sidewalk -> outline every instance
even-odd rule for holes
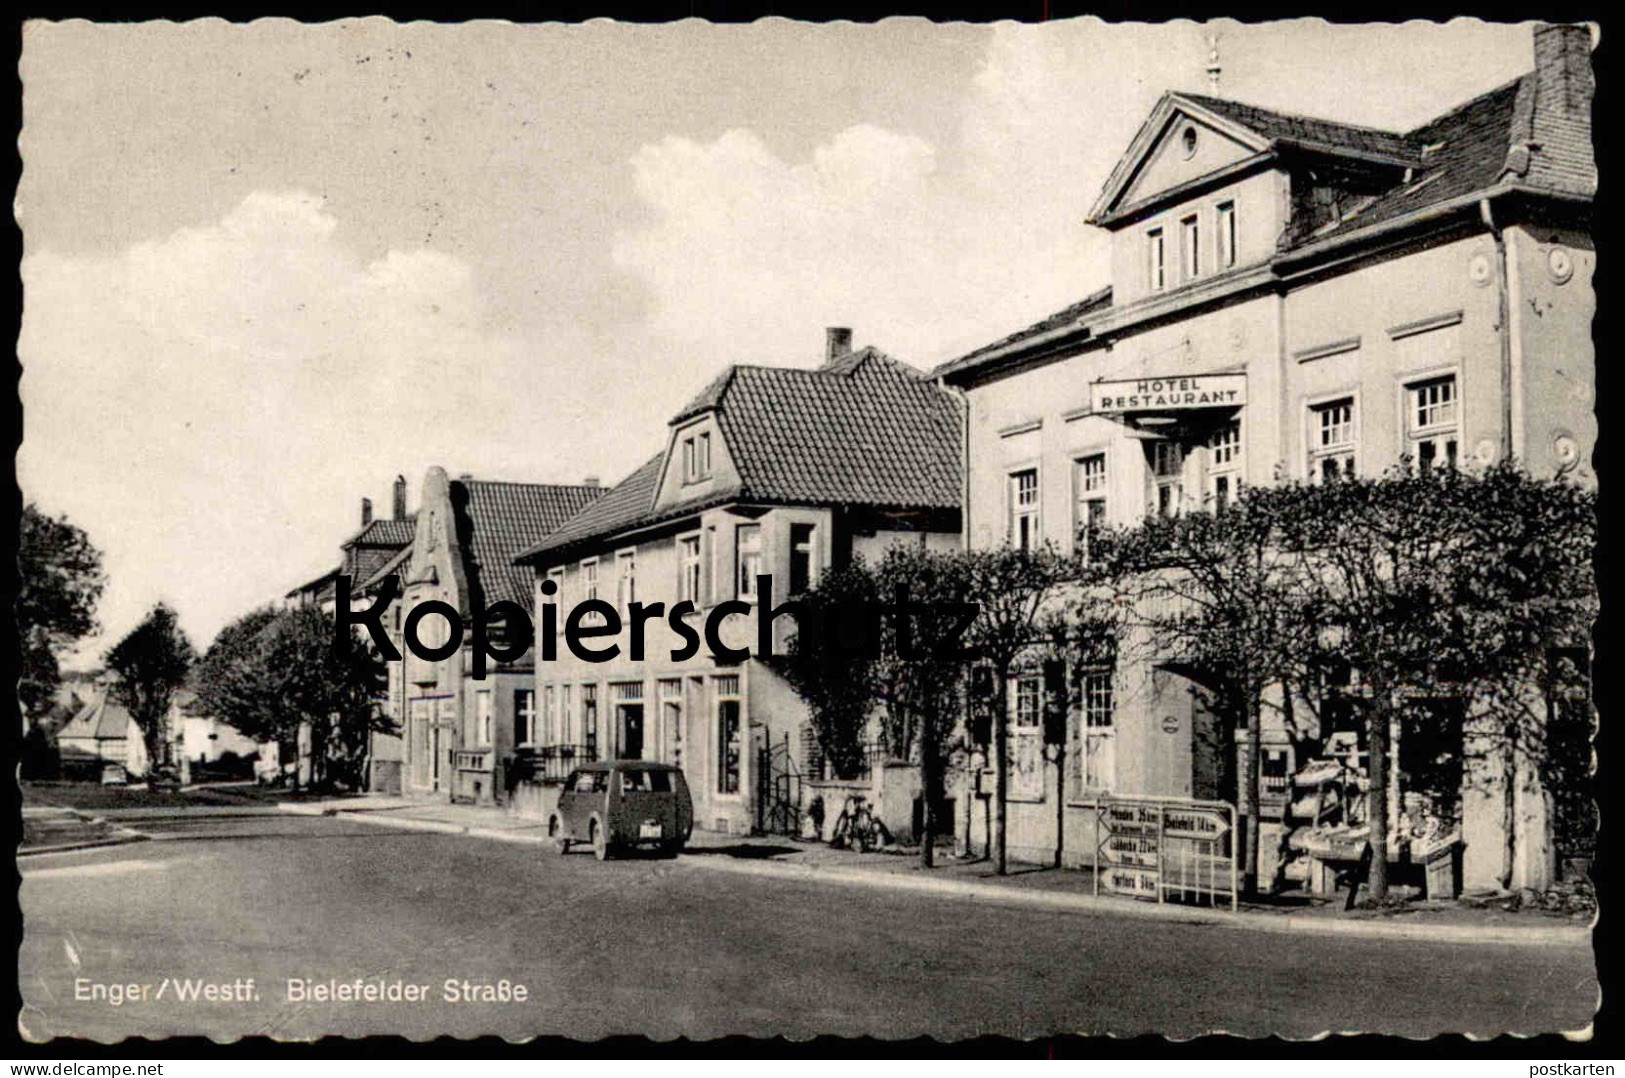
[[[110,846],[144,840],[146,836],[119,826],[103,816],[72,808],[53,806],[24,806],[22,810],[22,836],[16,852],[18,858]]]
[[[1419,903],[1393,910],[1342,911],[1342,900],[1291,905],[1245,902],[1238,911],[1149,902],[1115,895],[1094,895],[1091,872],[1012,863],[1008,875],[998,877],[985,860],[961,860],[940,849],[935,869],[921,869],[917,851],[863,854],[779,836],[738,836],[695,830],[678,863],[686,868],[754,875],[819,885],[863,886],[1047,910],[1243,928],[1272,933],[1313,934],[1439,942],[1577,946],[1590,944],[1590,924],[1577,918],[1470,908],[1462,903]],[[545,823],[499,809],[425,802],[395,797],[370,796],[322,802],[282,803],[280,810],[297,815],[334,816],[390,828],[468,835],[476,838],[545,846]]]

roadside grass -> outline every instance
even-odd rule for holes
[[[104,785],[92,782],[52,782],[22,781],[20,785],[24,804],[28,806],[53,806],[93,812],[140,808],[176,808],[268,804],[286,801],[330,799],[332,794],[316,794],[272,786],[260,786],[250,783],[194,786],[181,789],[150,789],[143,783],[124,785]]]

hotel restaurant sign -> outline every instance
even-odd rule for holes
[[[1175,410],[1234,407],[1246,404],[1246,376],[1242,374],[1220,374],[1159,377],[1095,382],[1091,384],[1090,409],[1096,413],[1160,412]]]

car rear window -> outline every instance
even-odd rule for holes
[[[638,770],[627,770],[622,772],[622,787],[625,792],[671,793],[671,775],[668,771]]]

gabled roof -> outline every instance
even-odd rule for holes
[[[598,486],[535,484],[469,479],[452,480],[451,495],[471,589],[485,606],[501,600],[514,601],[530,611],[534,602],[530,574],[514,565],[515,557],[543,537],[550,534],[605,492]]]
[[[515,560],[526,559],[545,550],[562,549],[593,537],[614,534],[625,530],[650,516],[665,456],[664,452],[655,455],[558,529],[519,553]]]
[[[131,719],[128,711],[104,693],[80,709],[58,733],[58,738],[89,738],[98,740],[121,739],[128,737]]]
[[[739,479],[736,485],[666,506],[655,506],[666,454],[653,457],[570,523],[521,554],[525,560],[728,503],[842,505],[905,509],[958,509],[960,501],[960,417],[957,403],[921,372],[871,348],[864,348],[816,369],[737,365],[722,374],[678,413],[675,423],[712,410]]]
[[[1087,220],[1093,223],[1105,222],[1122,210],[1121,201],[1142,171],[1157,144],[1180,114],[1214,127],[1257,155],[1272,155],[1282,146],[1309,153],[1374,162],[1403,168],[1416,163],[1419,149],[1402,134],[1312,117],[1284,113],[1239,102],[1197,94],[1171,91],[1164,93],[1111,172]]]
[[[1178,92],[1168,95],[1174,100],[1225,118],[1255,133],[1269,142],[1337,154],[1341,153],[1406,161],[1414,160],[1417,149],[1406,136],[1390,131],[1271,110],[1231,100],[1191,93]]]
[[[1581,200],[1595,197],[1597,175],[1589,109],[1541,96],[1539,73],[1533,72],[1479,95],[1409,132],[1395,133],[1287,114],[1197,94],[1166,93],[1109,179],[1091,218],[1101,218],[1132,181],[1136,168],[1175,109],[1191,108],[1251,139],[1254,147],[1277,143],[1412,161],[1406,172],[1397,173],[1392,187],[1357,201],[1341,218],[1307,232],[1289,228],[1277,257],[1285,261],[1314,257],[1314,246],[1330,238],[1357,237],[1364,231],[1414,213],[1420,221],[1428,210],[1443,212],[1465,200],[1510,190]],[[935,376],[953,375],[1020,355],[1024,342],[1068,325],[1085,329],[1091,315],[1099,316],[1111,308],[1110,289],[1093,295],[1024,330],[938,366]]]
[[[317,600],[324,596],[333,592],[336,584],[336,579],[344,570],[342,566],[329,570],[320,576],[299,585],[286,592],[284,597],[290,599],[303,595],[308,595]]]
[[[356,593],[365,593],[378,586],[388,575],[401,572],[403,567],[410,559],[413,548],[409,545],[399,551],[370,576],[360,582],[355,589]]]

